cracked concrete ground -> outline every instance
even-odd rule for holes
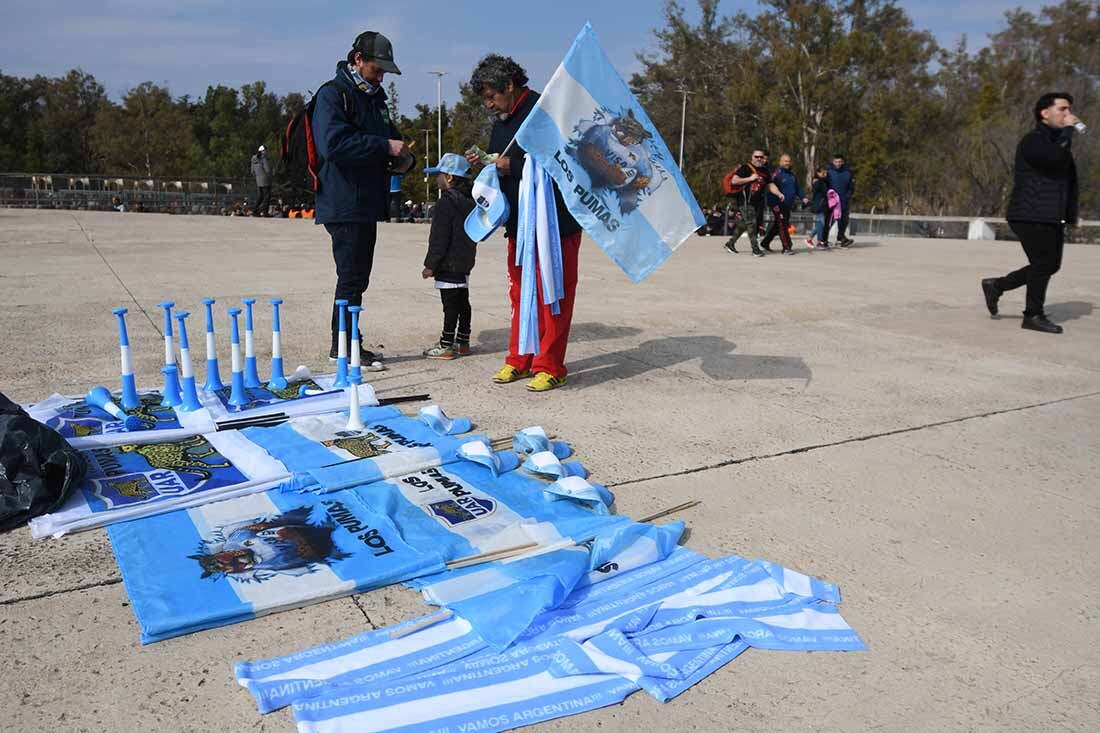
[[[668,705],[636,693],[623,705],[542,725],[543,730],[849,730],[1096,730],[1100,725],[1100,643],[1097,458],[1100,441],[1100,318],[1096,313],[1100,246],[1070,245],[1049,293],[1049,313],[1067,332],[1055,337],[1019,329],[1022,291],[1004,296],[1000,321],[986,315],[977,281],[1024,264],[1016,243],[864,238],[849,250],[757,259],[723,252],[720,239],[694,238],[643,285],[633,286],[588,239],[584,244],[567,388],[542,396],[488,382],[506,350],[508,312],[502,241],[483,243],[473,281],[475,355],[449,363],[427,362],[418,355],[439,331],[439,295],[419,277],[428,228],[418,225],[383,225],[367,302],[367,340],[385,344],[391,367],[372,381],[382,396],[427,391],[453,415],[469,415],[493,437],[536,423],[569,439],[595,478],[614,488],[619,512],[638,516],[694,498],[704,503],[682,515],[692,529],[686,544],[700,552],[763,557],[838,583],[844,592],[843,614],[870,647],[860,654],[749,652]],[[20,402],[116,382],[118,356],[113,307],[127,306],[138,381],[155,384],[162,354],[157,303],[166,298],[197,312],[200,299],[281,296],[285,361],[324,369],[333,269],[324,230],[301,221],[0,210],[0,390]],[[6,731],[292,730],[287,710],[261,718],[232,677],[232,662],[281,654],[422,614],[426,608],[414,593],[390,588],[143,647],[103,530],[34,543],[25,529],[0,536],[0,642],[7,668],[0,696]],[[269,330],[268,313],[259,310],[257,332]]]

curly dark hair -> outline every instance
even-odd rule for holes
[[[508,82],[512,82],[515,88],[520,88],[528,84],[528,78],[524,69],[510,57],[503,56],[496,54],[488,54],[479,61],[471,75],[470,85],[475,94],[481,95],[486,88],[499,92],[504,91]]]

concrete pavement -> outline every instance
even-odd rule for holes
[[[1096,313],[1100,247],[1070,244],[1049,292],[1048,313],[1067,330],[1056,337],[1019,329],[1022,290],[1003,297],[1001,320],[988,319],[978,281],[1024,264],[1016,243],[862,238],[850,250],[755,258],[723,252],[719,238],[693,238],[643,285],[633,286],[589,239],[584,242],[567,387],[544,396],[488,382],[506,351],[508,310],[502,239],[481,244],[473,281],[475,355],[448,363],[423,361],[419,352],[438,335],[441,313],[437,292],[419,278],[428,227],[383,224],[367,304],[367,341],[384,344],[391,368],[371,379],[381,396],[427,391],[451,414],[472,416],[480,430],[497,437],[536,423],[570,440],[595,479],[613,487],[619,512],[637,516],[694,498],[705,503],[681,515],[692,529],[686,545],[703,553],[763,557],[841,585],[844,615],[871,648],[862,654],[749,652],[667,706],[637,693],[623,705],[543,725],[543,730],[766,730],[1096,729],[1100,724],[1100,586],[1097,473],[1100,438],[1100,316]],[[118,352],[113,307],[127,306],[138,382],[158,383],[162,349],[158,302],[167,298],[197,314],[200,299],[281,296],[284,362],[325,370],[333,270],[325,230],[303,221],[0,209],[0,390],[20,403],[117,382]],[[396,587],[143,647],[104,531],[36,543],[23,529],[0,536],[0,642],[8,668],[0,698],[7,730],[292,730],[287,710],[261,718],[232,677],[232,663],[296,650],[424,613],[418,595]],[[260,308],[256,331],[269,332],[269,312]],[[261,364],[270,346],[260,337]]]

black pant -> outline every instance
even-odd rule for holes
[[[270,203],[270,198],[271,186],[259,186],[256,202],[253,208],[253,216],[267,215]]]
[[[444,314],[444,323],[439,345],[449,347],[456,343],[468,345],[471,337],[471,318],[472,314],[468,288],[447,288],[439,290]]]
[[[1060,269],[1064,246],[1064,227],[1060,224],[1025,222],[1008,222],[1012,230],[1018,237],[1028,259],[1028,265],[997,279],[996,286],[1002,292],[1027,285],[1024,316],[1036,316],[1043,315],[1047,288],[1050,278]]]
[[[337,281],[335,291],[335,299],[346,299],[349,305],[361,306],[363,294],[367,289],[372,268],[378,225],[374,222],[366,223],[337,223],[324,225],[332,240],[332,250],[336,267]],[[338,343],[339,309],[334,303],[331,321],[332,343],[334,350]],[[350,332],[350,319],[347,326]]]
[[[776,235],[779,234],[783,249],[789,251],[792,247],[792,243],[789,231],[789,223],[791,210],[779,205],[771,206],[773,215],[773,219],[766,231],[760,246],[767,249]]]

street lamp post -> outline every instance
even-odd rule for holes
[[[683,162],[686,119],[686,104],[688,95],[693,94],[693,92],[689,92],[684,85],[680,85],[679,90],[682,95],[682,108],[679,153],[679,168],[683,173]]]
[[[429,137],[430,133],[430,128],[424,128],[423,130],[425,137],[425,159],[426,167],[430,167],[430,141]],[[429,182],[429,176],[425,173],[425,204],[427,204],[430,195]]]
[[[436,75],[437,79],[437,155],[437,165],[440,161],[443,153],[442,150],[442,78],[447,72],[439,70],[432,70],[427,73]],[[440,197],[443,192],[440,191]]]

